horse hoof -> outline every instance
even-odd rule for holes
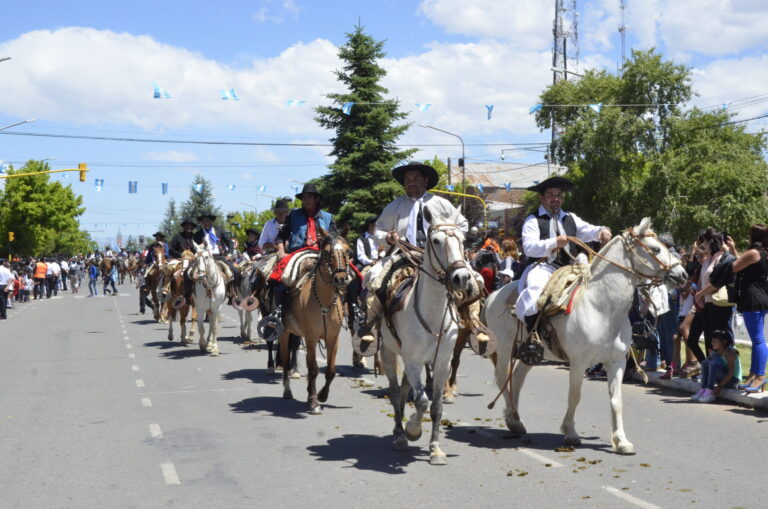
[[[429,463],[432,465],[447,465],[447,459],[445,454],[441,452],[438,453],[434,452],[430,454]]]
[[[421,424],[419,423],[412,424],[412,421],[409,420],[406,424],[405,429],[405,437],[410,441],[416,441],[422,436],[422,431]]]
[[[283,399],[289,400],[293,400],[293,396],[291,391],[290,390],[286,390],[283,394]]]
[[[634,445],[627,441],[625,441],[618,444],[614,444],[614,448],[617,453],[623,455],[635,455],[636,451]]]
[[[273,367],[268,367],[267,370],[267,374],[270,375],[274,375],[275,373],[275,368]]]
[[[289,375],[289,378],[294,379],[300,379],[302,375],[296,370],[292,370]]]
[[[214,350],[214,351],[209,352],[210,356],[219,356],[220,352],[218,350]]]
[[[202,353],[206,353],[206,347],[202,346],[199,347],[199,348],[201,352]]]
[[[457,385],[452,385],[450,388],[450,390],[451,394],[455,397],[459,395],[459,390]]]
[[[399,435],[394,439],[393,446],[394,450],[401,451],[405,451],[409,448],[407,439],[403,435]]]
[[[320,415],[322,414],[322,410],[320,406],[321,405],[319,405],[312,407],[310,410],[310,415]]]
[[[564,441],[564,445],[569,446],[580,446],[581,444],[581,439],[577,436],[565,436]]]
[[[453,404],[454,402],[454,398],[452,394],[450,393],[444,393],[443,396],[443,403],[446,404]]]
[[[525,427],[522,422],[518,421],[507,421],[506,423],[509,430],[514,436],[521,436],[527,434],[527,431]]]

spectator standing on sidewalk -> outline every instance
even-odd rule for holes
[[[88,268],[89,282],[89,287],[90,297],[97,296],[97,283],[99,272],[95,262],[95,260],[91,260]]]
[[[47,290],[46,291],[47,278],[47,265],[41,256],[35,264],[34,271],[34,296],[35,300],[42,299]]]
[[[751,392],[756,392],[764,388],[766,378],[765,371],[768,360],[768,349],[764,334],[764,321],[768,306],[768,227],[761,224],[755,224],[749,230],[749,249],[743,253],[739,255],[732,238],[727,239],[726,244],[729,250],[737,259],[733,262],[732,269],[736,276],[737,309],[742,315],[752,343],[752,359],[749,375],[745,383],[739,387]]]
[[[0,259],[0,319],[7,319],[6,306],[7,308],[7,289],[13,279],[13,275],[9,269],[5,265],[5,260]]]
[[[68,291],[67,284],[68,276],[70,268],[68,263],[66,259],[62,258],[59,263],[61,269],[60,280],[62,291]]]

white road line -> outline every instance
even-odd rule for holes
[[[146,387],[145,386],[145,384],[143,380],[142,379],[138,379],[134,381],[136,382],[135,383],[138,388]]]
[[[529,449],[523,448],[517,448],[517,452],[518,451],[524,454],[545,464],[548,464],[556,468],[563,467],[563,464],[559,463]]]
[[[125,345],[127,349],[131,349],[133,347],[129,344],[127,344]]]
[[[660,506],[645,501],[641,499],[629,494],[622,490],[609,486],[602,486],[606,491],[611,494],[626,501],[644,509],[661,509]]]
[[[169,485],[180,485],[180,481],[173,463],[165,463],[160,465],[163,476],[166,484]]]
[[[149,424],[150,437],[159,439],[163,438],[163,435],[160,427],[159,424]]]
[[[139,371],[139,366],[135,365],[132,365],[131,367],[132,371],[137,372]]]
[[[151,398],[142,398],[141,400],[143,408],[144,407],[152,407],[152,403],[150,399]]]
[[[135,354],[131,353],[128,355],[129,359],[135,359]]]
[[[129,336],[126,335],[125,337],[124,335],[124,340],[129,341],[130,339],[129,340]]]

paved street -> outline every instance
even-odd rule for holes
[[[637,456],[619,456],[609,450],[610,418],[606,383],[587,380],[576,421],[585,445],[573,452],[555,452],[562,440],[558,429],[565,409],[567,370],[550,365],[533,370],[522,396],[522,417],[531,435],[511,439],[501,419],[501,402],[493,411],[486,408],[493,392],[491,363],[465,351],[459,384],[462,394],[443,416],[456,424],[443,432],[443,450],[449,455],[447,467],[428,465],[428,433],[406,453],[391,450],[392,411],[384,394],[385,379],[351,367],[349,340],[345,335],[339,358],[341,365],[322,416],[309,416],[304,401],[306,379],[291,381],[297,401],[283,401],[279,377],[266,375],[266,351],[239,347],[234,341],[238,331],[235,311],[227,309],[220,340],[221,357],[213,358],[166,340],[167,327],[139,314],[135,289],[124,286],[117,297],[75,298],[67,292],[58,298],[18,306],[0,326],[3,349],[0,373],[2,412],[0,487],[4,507],[306,507],[394,507],[417,503],[419,507],[679,507],[756,507],[765,505],[762,485],[768,415],[728,404],[702,405],[687,402],[688,394],[632,384],[625,385],[625,419],[628,436],[638,450]],[[361,376],[373,383],[369,388],[354,379]]]

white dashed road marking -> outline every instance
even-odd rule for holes
[[[127,344],[125,345],[127,349],[129,349],[133,347],[129,344]]]
[[[622,490],[609,486],[602,487],[609,493],[615,496],[644,509],[660,509],[660,507],[654,504],[645,501],[641,499],[629,494]]]
[[[163,435],[160,427],[159,424],[150,424],[149,427],[150,435],[152,438],[156,438],[158,439],[163,438]]]
[[[165,463],[160,465],[166,485],[180,485],[180,480],[177,473],[173,463]]]
[[[141,403],[142,401],[142,406],[147,407],[152,407],[152,403],[150,399],[151,398],[142,398]]]
[[[531,450],[523,448],[517,448],[517,451],[522,453],[545,464],[549,464],[553,467],[558,468],[563,466],[563,464],[559,463]]]
[[[131,367],[132,371],[138,372],[139,370],[139,366],[135,365],[132,365]]]
[[[128,355],[129,359],[135,359],[135,354],[131,353]]]
[[[145,387],[145,384],[143,380],[139,379],[138,378],[135,382],[135,383],[138,388],[142,388]]]

